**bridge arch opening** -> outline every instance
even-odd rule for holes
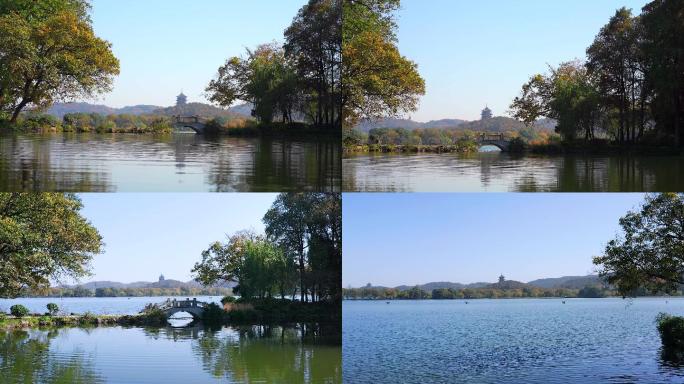
[[[479,152],[484,153],[490,153],[501,152],[504,150],[501,148],[493,144],[482,144],[478,149]]]
[[[167,322],[173,327],[185,327],[190,325],[199,320],[196,316],[191,313],[183,311],[179,311],[172,314],[167,318]]]

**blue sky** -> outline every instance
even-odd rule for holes
[[[406,194],[364,194],[348,193],[343,195],[343,285],[357,287],[369,282],[375,285],[394,286],[405,284],[412,285],[438,281],[469,283],[476,282],[494,282],[502,272],[508,279],[526,282],[539,278],[589,274],[595,271],[590,258],[601,253],[606,243],[619,233],[618,221],[627,211],[638,207],[645,196],[641,194],[598,193],[578,194],[519,194],[515,193],[447,194],[416,193]]]
[[[518,95],[521,85],[533,74],[547,71],[547,64],[556,65],[562,62],[585,57],[585,51],[601,28],[620,6],[631,8],[637,15],[647,0],[480,0],[474,1],[456,0],[402,0],[402,8],[398,14],[400,52],[419,64],[419,69],[426,81],[427,92],[418,111],[410,115],[414,120],[423,121],[446,118],[479,119],[480,112],[487,103],[496,115],[505,115],[513,98]]]
[[[175,104],[175,98],[182,88],[190,101],[206,101],[202,95],[207,84],[215,75],[219,66],[229,57],[243,54],[246,48],[253,48],[259,44],[282,40],[284,31],[306,0],[142,0],[93,0],[92,17],[96,34],[112,43],[114,54],[119,58],[121,65],[121,74],[114,82],[114,91],[94,101],[114,107],[141,104],[168,106]]]
[[[201,253],[212,241],[225,240],[225,235],[244,229],[252,229],[260,233],[264,231],[262,220],[277,194],[257,193],[246,194],[240,193],[214,194],[204,193],[171,193],[139,194],[119,193],[107,194],[79,194],[84,204],[82,212],[100,232],[105,242],[105,253],[95,256],[92,268],[94,275],[81,281],[110,280],[123,282],[144,281],[155,281],[162,272],[166,277],[185,281],[190,280],[192,265],[201,259]]]

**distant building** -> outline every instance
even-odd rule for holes
[[[499,276],[499,284],[500,284],[504,283],[505,279],[504,275],[503,274]]]
[[[182,90],[181,92],[177,97],[176,107],[177,106],[182,106],[187,104],[187,96],[183,94]]]
[[[165,280],[165,278],[163,274],[162,273],[159,277],[159,282],[161,282]]]
[[[484,120],[491,119],[493,116],[491,109],[487,108],[489,107],[487,106],[482,110],[481,115],[481,120]]]

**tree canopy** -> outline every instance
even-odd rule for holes
[[[202,260],[194,265],[193,271],[198,281],[207,286],[221,280],[234,281],[239,284],[233,290],[245,298],[259,297],[288,296],[295,298],[298,292],[301,301],[333,301],[341,299],[341,200],[339,195],[307,193],[303,194],[280,194],[263,219],[266,226],[266,237],[247,231],[239,232],[229,237],[225,243],[215,242],[202,253]]]
[[[40,193],[0,193],[0,271],[0,297],[16,297],[22,290],[29,289],[35,291],[43,290],[49,287],[51,282],[65,277],[78,278],[89,274],[89,265],[94,255],[100,252],[103,245],[101,235],[80,213],[82,202],[74,194]]]
[[[31,1],[25,0],[15,1],[5,0],[0,2],[0,112],[13,123],[27,106],[43,108],[58,100],[67,100],[79,97],[88,97],[110,90],[113,77],[119,73],[119,62],[112,52],[110,43],[97,37],[94,32],[88,14],[89,6],[86,1],[76,0],[43,0]]]
[[[638,143],[673,144],[680,147],[684,144],[684,131],[681,127],[684,113],[684,41],[679,37],[684,35],[684,3],[678,0],[654,0],[647,4],[639,16],[633,16],[631,9],[620,8],[601,29],[588,49],[586,62],[569,62],[552,69],[550,75],[536,74],[522,88],[521,95],[513,100],[511,107],[513,116],[530,125],[541,116],[558,120],[557,130],[565,140],[573,140],[581,136],[587,140],[594,139],[598,134],[621,144]]]
[[[345,126],[354,126],[359,120],[398,116],[399,114],[416,110],[420,96],[425,93],[425,84],[417,69],[416,64],[400,54],[396,44],[396,24],[394,20],[394,13],[400,6],[400,0],[346,0],[343,4],[344,22],[342,32],[342,54],[343,58],[342,77],[342,112]]]
[[[231,57],[219,69],[216,78],[210,82],[206,89],[211,101],[226,108],[238,99],[253,104],[252,115],[267,125],[277,118],[286,123],[292,123],[296,115],[318,127],[340,128],[340,77],[341,55],[341,9],[340,0],[311,0],[301,8],[291,24],[284,32],[285,44],[281,46],[275,43],[259,45],[255,50],[247,50],[247,57]]]
[[[644,288],[654,293],[661,292],[675,292],[684,281],[684,193],[664,193],[648,196],[638,212],[630,212],[620,219],[622,234],[608,243],[603,255],[595,257],[592,261],[600,267],[600,275],[616,286],[620,293],[626,296],[631,296],[640,288]]]

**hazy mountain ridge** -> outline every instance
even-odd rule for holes
[[[506,280],[502,283],[493,283],[479,282],[467,284],[452,282],[433,282],[416,285],[421,289],[425,291],[431,291],[434,289],[472,289],[483,288],[506,289],[521,289],[527,287],[532,287],[549,289],[558,288],[580,289],[586,286],[601,285],[603,284],[598,275],[588,275],[584,276],[566,276],[555,278],[546,278],[533,280],[526,283],[513,280]],[[400,291],[411,290],[415,285],[401,285],[393,288]],[[389,288],[380,286],[371,286],[371,288]]]
[[[355,128],[362,131],[367,132],[375,128],[404,128],[409,130],[434,128],[445,129],[464,130],[494,132],[517,131],[525,128],[525,124],[513,118],[502,116],[497,116],[489,119],[469,121],[458,119],[448,119],[434,120],[426,122],[418,122],[408,119],[386,118],[376,121],[364,121],[358,124]],[[555,120],[548,119],[541,119],[534,123],[532,128],[539,131],[554,131],[556,124]]]
[[[45,113],[62,119],[66,113],[95,113],[104,115],[121,114],[141,115],[150,114],[154,114],[170,116],[177,115],[197,115],[209,117],[251,117],[251,105],[247,104],[240,104],[227,109],[219,108],[209,104],[201,103],[189,103],[183,106],[174,106],[166,107],[151,105],[141,105],[127,106],[120,108],[115,108],[104,105],[86,103],[84,102],[76,102],[72,103],[54,103]]]
[[[141,281],[128,283],[124,283],[111,281],[94,281],[81,284],[67,285],[60,285],[59,288],[74,288],[79,287],[87,289],[108,288],[188,288],[231,288],[235,286],[235,283],[229,282],[221,282],[208,287],[206,287],[194,280],[184,282],[172,279],[166,279],[161,281],[151,282],[147,282]]]

